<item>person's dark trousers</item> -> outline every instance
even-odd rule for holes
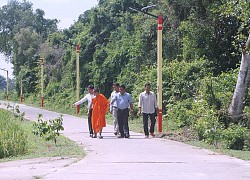
[[[93,109],[89,110],[88,118],[89,132],[91,134],[93,134],[92,123],[92,110]]]
[[[155,116],[155,114],[151,114],[143,113],[143,122],[145,136],[146,134],[148,137],[149,133],[149,132],[152,133],[154,133],[154,129],[156,121]],[[150,131],[148,129],[148,117],[150,117],[151,124],[150,127]]]
[[[129,129],[128,122],[129,112],[128,108],[124,109],[118,109],[117,114],[118,125],[120,133],[120,134],[123,138],[125,135],[128,136],[129,136]]]

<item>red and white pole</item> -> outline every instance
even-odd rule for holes
[[[157,88],[158,106],[158,132],[162,132],[162,35],[163,23],[163,19],[162,15],[159,15],[158,18],[158,23],[157,40]]]
[[[76,88],[76,96],[78,102],[80,99],[80,68],[79,59],[80,45],[77,45],[76,48],[76,79],[77,83]],[[76,113],[79,114],[80,110],[80,105],[77,105],[76,109]]]
[[[21,82],[21,86],[20,99],[21,104],[23,101],[23,90],[22,79],[21,81],[20,84]]]
[[[40,58],[41,70],[41,107],[44,107],[44,59],[42,58]]]

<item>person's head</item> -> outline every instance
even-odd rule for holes
[[[145,91],[148,92],[150,91],[150,83],[146,83],[145,86]]]
[[[124,84],[122,84],[119,88],[120,93],[123,94],[125,93],[125,90],[126,88]]]
[[[94,94],[95,96],[99,95],[99,89],[97,88],[94,89]]]
[[[92,94],[93,94],[94,88],[94,86],[93,85],[89,85],[87,88],[88,92]]]
[[[119,92],[119,84],[120,83],[116,82],[114,84],[113,82],[113,87],[114,91]]]

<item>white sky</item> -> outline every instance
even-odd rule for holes
[[[97,5],[98,4],[97,0],[26,0],[33,4],[33,10],[38,9],[38,8],[44,10],[45,14],[45,17],[51,19],[56,19],[60,20],[58,27],[61,29],[67,28],[75,22],[73,21],[77,21],[79,15]],[[11,78],[13,77],[12,72],[12,65],[9,63],[8,65],[4,60],[4,59],[0,53],[0,68],[4,68],[8,70],[9,70],[9,77]],[[8,0],[0,0],[0,4],[1,8],[2,6],[7,4]],[[6,77],[6,72],[2,70],[0,70],[0,75]],[[21,0],[17,0],[21,2],[23,1]]]

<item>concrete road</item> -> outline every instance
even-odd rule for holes
[[[114,180],[153,180],[151,179],[160,180],[221,180],[225,179],[230,180],[237,180],[250,179],[250,162],[241,160],[223,155],[216,154],[208,150],[203,149],[177,142],[163,139],[153,138],[145,139],[142,134],[131,132],[131,139],[118,139],[113,135],[112,126],[108,126],[104,128],[103,139],[94,139],[89,137],[86,119],[76,117],[68,115],[63,115],[65,131],[62,133],[67,137],[79,144],[83,144],[87,155],[83,160],[65,167],[63,167],[44,176],[42,179],[59,180],[70,179],[79,180]],[[58,113],[22,105],[20,105],[20,110],[25,112],[25,118],[32,120],[36,119],[38,114],[43,114],[45,119],[51,119],[59,116]]]

